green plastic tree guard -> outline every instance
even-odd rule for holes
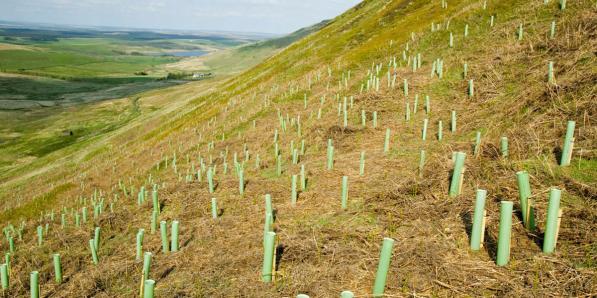
[[[159,215],[160,211],[160,205],[159,203],[157,190],[154,189],[152,192],[152,196],[153,208]]]
[[[1,264],[0,267],[0,282],[3,290],[7,290],[9,287],[9,279],[8,268],[7,264]]]
[[[305,294],[299,294],[295,297],[298,298],[309,298],[309,296]]]
[[[443,137],[443,123],[440,119],[440,121],[438,121],[438,132],[437,137],[438,141],[442,141]]]
[[[90,239],[89,242],[90,251],[92,256],[92,261],[94,265],[97,265],[99,261],[97,252],[96,247],[94,243],[94,239]]]
[[[462,152],[456,152],[453,172],[449,190],[449,194],[452,198],[458,196],[461,192],[462,185],[463,181],[464,165],[466,154]]]
[[[511,231],[512,221],[512,217],[513,203],[509,201],[501,201],[500,216],[499,228],[498,239],[497,258],[496,262],[498,266],[505,266],[509,262],[510,252]]]
[[[208,186],[209,193],[213,193],[214,191],[213,171],[212,167],[209,167],[207,172]]]
[[[425,108],[426,114],[429,114],[430,112],[430,99],[429,95],[426,95],[425,98]]]
[[[100,227],[95,227],[94,232],[94,236],[93,241],[94,239],[94,244],[96,251],[99,251],[100,244],[100,240],[101,232]]]
[[[373,124],[373,128],[377,128],[377,111],[374,111],[373,113],[372,120]]]
[[[360,157],[360,161],[359,174],[360,176],[364,176],[365,166],[365,151],[361,151]]]
[[[241,196],[244,195],[244,170],[241,168],[238,173],[239,181],[239,193]]]
[[[327,170],[331,170],[333,169],[334,159],[334,146],[328,146],[327,157]]]
[[[139,229],[139,230],[136,236],[136,260],[139,261],[141,260],[142,255],[142,251],[144,235],[144,229]]]
[[[383,240],[378,267],[374,284],[373,289],[373,297],[382,297],[384,293],[387,276],[391,259],[393,244],[394,246],[394,240],[386,237]]]
[[[265,197],[265,213],[273,213],[272,200],[272,199],[270,194],[266,194]]]
[[[405,79],[403,81],[403,92],[405,97],[408,97],[409,86],[408,85],[408,81],[409,80]]]
[[[520,23],[517,31],[517,37],[520,42],[523,38],[523,25],[521,24]]]
[[[144,281],[143,296],[143,298],[154,298],[154,295],[155,281],[149,279]]]
[[[350,291],[343,291],[342,293],[341,291],[340,297],[343,298],[354,298],[354,294]]]
[[[265,244],[267,233],[273,231],[273,221],[274,221],[273,217],[273,213],[269,212],[270,213],[266,212],[265,216],[264,225],[264,237],[263,242],[264,246]]]
[[[519,194],[520,206],[522,215],[523,223],[526,228],[529,228],[530,219],[529,221],[531,207],[529,203],[529,198],[531,195],[531,190],[529,180],[529,174],[525,171],[520,171],[516,173]]]
[[[7,266],[8,273],[10,274],[11,268],[11,253],[6,253],[5,256],[5,263]]]
[[[30,297],[33,298],[39,298],[40,294],[39,277],[39,273],[38,271],[34,271],[30,273]]]
[[[265,234],[264,254],[262,272],[262,281],[267,283],[272,281],[273,277],[274,266],[275,244],[276,233],[270,231]]]
[[[343,176],[342,179],[341,193],[342,205],[342,209],[346,209],[347,208],[348,194],[348,176]]]
[[[548,83],[553,84],[555,84],[554,69],[554,65],[553,61],[549,61],[548,64]]]
[[[479,131],[476,132],[475,143],[473,151],[474,156],[476,156],[478,155],[480,151],[481,139],[481,132]]]
[[[451,111],[451,132],[454,133],[456,132],[456,111]]]
[[[487,191],[486,190],[478,189],[476,193],[475,205],[473,217],[473,223],[471,233],[470,246],[472,251],[478,251],[482,244],[483,235],[485,231],[485,203]]]
[[[212,217],[213,219],[217,219],[218,215],[217,204],[217,199],[214,197],[212,197],[211,202],[211,211]]]
[[[37,227],[38,245],[38,246],[42,246],[43,242],[43,228],[41,225]]]
[[[422,140],[424,141],[426,140],[428,124],[428,119],[424,119],[423,123],[422,136]]]
[[[418,104],[419,94],[415,94],[413,106],[413,114],[416,114],[417,112]]]
[[[8,237],[9,251],[10,253],[14,253],[15,249],[14,240],[15,239],[11,236]]]
[[[550,37],[552,40],[555,36],[556,30],[556,22],[554,21],[551,22],[550,31]]]
[[[508,140],[507,137],[501,137],[500,142],[500,149],[502,157],[506,158],[507,157],[509,156],[508,144]]]
[[[179,236],[179,221],[175,220],[172,223],[171,230],[172,228],[171,235],[171,251],[173,252],[177,252],[179,249],[179,240],[178,242]]]
[[[143,270],[142,268],[143,279],[145,280],[149,279],[150,270],[152,261],[152,253],[150,252],[145,252],[143,256]]]
[[[366,114],[365,110],[361,110],[361,123],[363,127],[366,127]]]
[[[55,280],[57,284],[61,284],[63,280],[62,277],[61,257],[60,254],[53,254],[53,262],[55,274]]]
[[[168,253],[170,249],[169,247],[167,231],[167,222],[165,221],[161,221],[160,223],[160,227],[162,246],[162,250],[164,253]]]
[[[566,6],[566,0],[560,0],[560,10],[565,10]]]
[[[449,39],[449,46],[451,49],[454,45],[454,41],[453,34],[454,33],[450,32]]]
[[[410,120],[410,103],[408,102],[406,103],[405,112],[405,120],[408,121]]]
[[[299,150],[300,149],[296,148],[293,150],[292,159],[292,163],[294,164],[298,164],[299,160]]]
[[[568,121],[564,144],[563,146],[562,153],[560,161],[560,165],[562,166],[566,166],[570,165],[572,153],[573,152],[574,140],[575,121]]]
[[[391,131],[390,128],[387,128],[386,131],[384,143],[384,153],[387,153],[389,151],[390,145],[390,135]]]
[[[561,190],[555,188],[550,189],[549,203],[546,222],[544,239],[543,244],[543,253],[550,254],[554,252],[556,246],[561,217],[560,204]]]
[[[87,221],[87,207],[82,207],[82,219],[83,223],[86,223]]]
[[[468,96],[472,98],[474,95],[474,83],[473,79],[470,79],[468,85]]]
[[[419,174],[421,178],[423,174],[423,172],[425,162],[426,154],[425,150],[421,150],[420,152],[419,169]]]

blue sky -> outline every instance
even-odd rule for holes
[[[324,19],[332,18],[358,3],[362,0],[0,0],[0,20],[43,23],[94,26],[108,26],[161,29],[208,30],[272,33],[283,34],[316,23]]]

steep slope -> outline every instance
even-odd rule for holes
[[[271,48],[278,48],[282,49],[288,46],[306,36],[313,33],[318,31],[324,27],[329,23],[329,20],[325,20],[316,24],[300,29],[285,36],[280,37],[268,40],[255,43],[250,45],[242,46],[240,50],[250,50],[256,48],[270,47]]]
[[[323,21],[314,25],[300,29],[285,36],[274,38],[264,41],[256,42],[248,45],[240,46],[230,50],[199,58],[207,67],[217,75],[237,74],[247,69],[255,66],[265,59],[278,53],[294,42],[324,27],[330,21]]]
[[[385,290],[387,296],[589,296],[597,291],[595,229],[597,222],[595,168],[595,106],[597,12],[592,1],[575,1],[563,9],[554,1],[447,1],[390,1],[375,0],[363,2],[275,56],[170,113],[135,123],[135,127],[120,131],[86,157],[65,156],[61,166],[2,186],[3,225],[16,241],[17,250],[12,254],[10,296],[28,295],[28,273],[39,269],[42,294],[59,297],[128,297],[138,294],[142,263],[135,260],[135,236],[140,228],[145,230],[142,250],[154,253],[149,277],[156,281],[156,297],[288,297],[303,293],[316,297],[333,297],[348,289],[359,297],[371,295],[383,237],[395,239]],[[274,284],[261,282],[264,237],[264,194],[272,194],[277,240],[276,276]],[[553,187],[561,188],[563,212],[555,254],[542,254],[549,190]],[[161,221],[180,221],[179,252],[164,253],[159,231],[151,233],[152,187],[157,187]],[[504,267],[495,265],[501,201],[515,201],[509,263]],[[476,189],[487,189],[485,246],[476,253],[468,248]],[[531,232],[521,224],[516,171],[529,172],[537,229]],[[461,195],[448,196],[454,151],[467,153]],[[558,157],[569,119],[576,121],[572,166],[560,167]],[[88,243],[96,226],[102,228],[98,265],[93,265]],[[61,253],[65,283],[54,285],[51,253]],[[291,201],[291,176],[300,174],[305,167],[306,189],[300,186],[296,204]],[[341,201],[341,177],[348,176],[348,199],[344,210]],[[49,227],[41,246],[37,246],[36,226]],[[170,91],[152,96],[188,99],[189,94]],[[327,142],[334,146],[333,169],[327,169]],[[209,168],[215,171],[214,192],[210,193],[206,175]],[[77,228],[74,222],[87,207],[88,221]],[[213,220],[210,208],[212,197],[217,199],[218,218]],[[554,61],[554,81],[548,82],[548,61]],[[472,151],[478,130],[482,135],[477,154]],[[502,136],[508,139],[507,155],[500,149]],[[361,176],[361,151],[365,154],[364,172]],[[425,150],[425,163],[420,164],[420,150]],[[556,24],[554,37],[549,33],[552,21]],[[65,228],[61,227],[61,213],[65,214]],[[474,85],[474,94],[469,94],[470,79]],[[23,219],[22,239],[17,235]],[[141,186],[149,192],[138,196]],[[440,120],[444,127],[439,141]],[[426,140],[421,136],[426,122]]]

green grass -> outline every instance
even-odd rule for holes
[[[23,48],[17,48],[0,50],[0,72],[11,73],[0,77],[0,100],[57,101],[67,99],[68,103],[118,98],[152,89],[170,86],[176,82],[156,83],[155,80],[164,78],[169,72],[192,71],[193,64],[174,70],[165,66],[179,61],[184,58],[161,55],[173,51],[219,49],[246,43],[244,40],[231,38],[215,39],[204,38],[190,39],[178,39],[170,37],[163,39],[145,39],[146,33],[132,34],[131,38],[117,37],[67,37],[78,35],[71,32],[52,33],[48,35],[58,37],[41,41],[30,38],[41,33],[36,31],[16,32],[4,32],[0,28],[0,35],[7,34],[12,38],[7,42]],[[209,58],[206,63],[212,72],[217,71],[220,75],[243,71],[269,56],[275,49],[261,46],[251,50],[236,51],[227,51]],[[5,103],[0,104],[0,109],[34,108],[37,104]],[[18,32],[23,36],[15,36]]]
[[[597,160],[591,159],[583,159],[577,158],[572,160],[570,166],[565,169],[569,173],[570,177],[582,183],[590,184],[595,185],[597,182],[597,175],[594,174],[597,173]]]
[[[112,76],[135,76],[135,72],[147,71],[159,65],[178,61],[180,59],[173,57],[149,56],[101,56],[85,55],[63,51],[39,51],[17,50],[5,50],[0,52],[0,72],[18,73],[69,79],[83,77]]]
[[[110,105],[104,106],[85,105],[67,110],[60,108],[52,108],[42,109],[34,112],[6,111],[0,113],[0,117],[5,119],[0,125],[0,169],[6,171],[19,168],[23,165],[29,164],[30,160],[37,160],[64,148],[74,150],[87,144],[90,140],[104,135],[125,125],[137,117],[140,113],[134,102],[120,101]],[[63,131],[72,131],[73,135],[65,135]]]
[[[49,208],[54,206],[60,197],[61,194],[75,187],[75,185],[71,183],[66,183],[50,189],[42,195],[38,196],[26,203],[16,208],[13,208],[0,214],[0,222],[12,222],[17,223],[14,221],[24,218],[31,218],[39,215],[39,213]]]
[[[134,51],[151,51],[158,52],[163,50],[146,44],[141,41],[132,41],[104,38],[84,38],[60,39],[48,42],[36,42],[20,38],[16,42],[25,45],[25,49],[0,50],[0,72],[12,74],[0,76],[0,100],[9,100],[60,101],[66,99],[68,103],[118,98],[141,92],[146,90],[170,86],[175,82],[164,82],[156,83],[156,79],[165,76],[168,72],[161,71],[160,66],[181,60],[175,57],[140,55],[129,55]],[[37,104],[16,104],[12,102],[3,102],[0,109],[33,108]],[[149,75],[140,75],[142,71]]]

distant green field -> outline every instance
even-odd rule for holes
[[[176,34],[136,31],[95,31],[83,29],[63,30],[54,30],[15,28],[0,28],[0,72],[22,74],[72,80],[84,80],[88,78],[107,77],[135,77],[139,76],[164,77],[169,73],[162,66],[183,60],[174,53],[191,51],[201,53],[224,49],[245,44],[254,40],[247,38],[229,36]]]
[[[187,69],[168,70],[166,65],[180,61],[182,57],[171,56],[173,52],[188,51],[206,52],[221,49],[247,41],[232,39],[168,35],[146,32],[128,32],[111,35],[99,32],[67,31],[63,32],[32,30],[0,29],[0,109],[12,109],[31,108],[41,105],[10,102],[27,100],[38,101],[64,101],[60,104],[67,104],[122,97],[151,89],[169,86],[180,82],[167,82],[163,80],[172,72],[193,72],[192,65]]]
[[[211,72],[221,76],[246,70],[298,39],[324,26],[326,21],[308,28],[302,29],[290,35],[262,42],[241,37],[205,35],[183,35],[149,32],[112,32],[81,30],[54,31],[50,30],[0,28],[0,100],[60,101],[66,99],[83,102],[90,98],[96,100],[121,97],[166,85],[158,80],[175,77],[169,74],[190,74],[198,71]],[[213,52],[217,52],[197,60],[188,60],[183,57],[173,56],[177,52]],[[0,102],[0,109],[10,108],[11,103]]]
[[[126,55],[118,55],[112,52],[110,55],[102,54],[101,51],[93,50],[96,52],[68,51],[59,51],[50,48],[42,50],[4,50],[0,51],[0,71],[5,72],[26,74],[68,79],[83,77],[112,76],[136,76],[135,72],[150,71],[158,65],[175,62],[180,58],[169,56],[148,56]],[[58,45],[52,45],[55,49]]]

